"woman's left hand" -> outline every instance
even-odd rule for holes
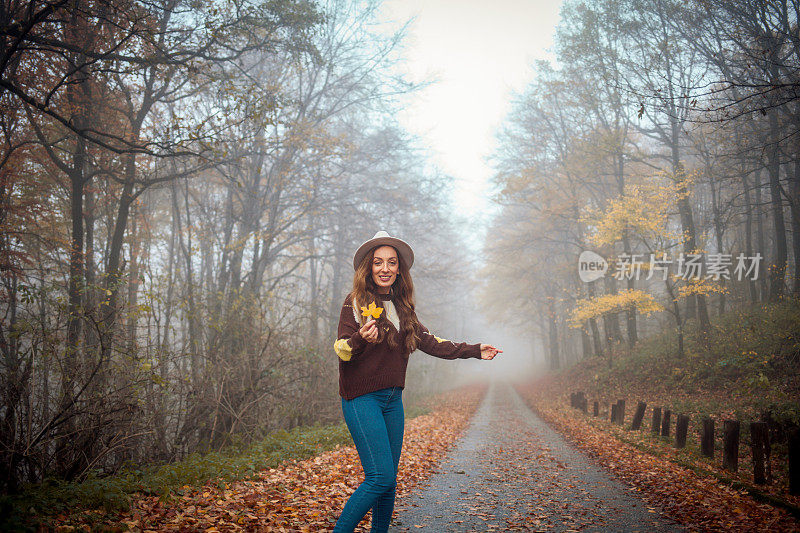
[[[502,353],[503,351],[488,344],[480,344],[481,356],[481,360],[490,360],[494,358],[498,353]]]

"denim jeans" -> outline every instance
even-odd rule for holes
[[[401,387],[391,387],[368,393],[350,400],[342,399],[342,408],[345,420],[354,441],[366,477],[347,502],[334,528],[334,533],[351,532],[371,508],[372,510],[372,532],[387,532],[394,507],[397,471],[402,445],[404,426],[404,416]]]

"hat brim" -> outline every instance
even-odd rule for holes
[[[414,259],[414,254],[412,248],[405,241],[393,237],[388,236],[384,237],[379,237],[368,240],[359,247],[354,255],[353,262],[354,269],[358,269],[358,266],[367,254],[373,249],[384,245],[392,246],[397,251],[406,267],[409,268],[413,265]]]

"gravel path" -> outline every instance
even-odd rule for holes
[[[680,526],[640,499],[635,492],[610,477],[588,457],[567,442],[533,413],[509,384],[492,384],[465,434],[424,488],[397,502],[398,516],[391,531],[430,531],[434,532],[461,531],[621,531],[655,532],[682,531]]]

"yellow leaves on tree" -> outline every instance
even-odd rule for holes
[[[580,328],[587,320],[600,317],[608,313],[625,311],[634,308],[643,314],[648,315],[663,309],[661,305],[649,294],[639,290],[623,290],[616,294],[608,294],[586,299],[578,300],[570,318],[570,327]]]
[[[676,202],[686,189],[686,180],[675,183],[642,183],[628,187],[625,194],[609,202],[605,211],[591,210],[582,219],[589,227],[594,229],[590,239],[597,246],[611,245],[622,240],[624,231],[635,234],[648,241],[663,240],[680,240],[681,234],[672,234],[668,231],[670,215],[676,211]]]
[[[692,295],[701,295],[706,296],[715,293],[726,293],[727,291],[724,286],[710,280],[694,279],[687,279],[684,284],[678,287],[677,299],[682,299]]]

